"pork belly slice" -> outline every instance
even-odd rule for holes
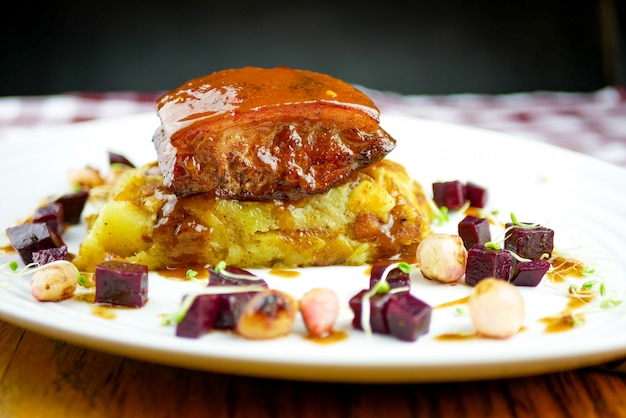
[[[327,75],[282,67],[268,69],[247,67],[218,72],[189,82],[161,97],[156,104],[161,123],[153,138],[165,184],[179,196],[207,193],[219,198],[245,200],[294,199],[326,191],[349,177],[351,173],[381,160],[395,148],[396,141],[379,126],[379,111],[370,98],[349,84]]]

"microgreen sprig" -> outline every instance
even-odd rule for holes
[[[214,270],[217,273],[230,278],[248,280],[252,281],[257,280],[262,280],[262,278],[255,276],[235,273],[227,270],[227,263],[223,260],[215,265]]]
[[[15,261],[11,261],[0,265],[0,276],[7,277],[12,277],[29,275],[35,272],[40,266],[36,263],[31,263],[26,265],[20,269],[19,264]]]

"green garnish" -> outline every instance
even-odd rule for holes
[[[591,267],[587,266],[585,266],[584,271],[583,269],[582,273],[584,276],[591,275],[595,273],[595,269]]]
[[[231,278],[236,279],[242,279],[250,281],[262,280],[262,278],[252,275],[244,274],[240,274],[232,272],[226,270],[227,264],[226,262],[222,260],[214,266],[214,271],[218,274]]]
[[[78,284],[82,286],[83,287],[90,287],[90,285],[85,276],[81,274],[80,273],[77,279]]]
[[[600,307],[605,309],[615,307],[621,305],[622,301],[620,300],[610,299],[606,299],[601,302]]]
[[[23,276],[29,275],[33,273],[38,269],[42,267],[35,263],[31,263],[25,266],[20,269],[18,262],[14,261],[10,261],[0,265],[0,276],[6,277]]]
[[[191,280],[197,278],[198,272],[194,270],[190,269],[188,269],[185,275],[186,278]]]
[[[436,208],[433,212],[434,212],[434,219],[437,225],[441,226],[450,220],[448,208],[444,206]]]
[[[214,269],[216,273],[220,274],[221,273],[224,271],[225,271],[227,265],[225,261],[221,260],[223,261],[218,262]]]
[[[401,270],[402,272],[406,274],[410,274],[412,269],[412,267],[409,263],[405,262],[399,262],[397,266],[397,268]]]
[[[496,251],[501,249],[500,245],[498,243],[494,242],[486,242],[483,246],[487,249],[496,250]]]
[[[600,282],[599,291],[600,294],[603,298],[606,294],[606,288],[604,282],[602,282],[601,284]]]
[[[582,284],[581,287],[584,290],[591,290],[596,283],[595,281],[590,281]]]
[[[520,225],[520,224],[517,219],[514,213],[511,212],[510,215],[511,220],[514,225]]]
[[[376,293],[381,294],[387,293],[390,289],[390,286],[388,282],[386,281],[382,281],[377,282],[374,287],[376,288]]]

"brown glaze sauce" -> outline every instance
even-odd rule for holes
[[[482,336],[475,332],[466,334],[462,333],[448,333],[439,335],[435,337],[436,340],[441,341],[464,341],[472,339],[482,339],[480,338],[489,339],[493,339],[490,337]],[[518,333],[526,331],[528,329],[523,325],[518,331]]]
[[[188,280],[187,276],[187,272],[191,270],[197,273],[195,276],[196,279],[207,279],[209,275],[206,265],[200,264],[197,265],[191,264],[186,267],[176,267],[161,269],[157,270],[156,273],[163,277],[171,279],[184,280]]]
[[[346,107],[358,108],[368,113],[371,118],[378,120],[379,110],[370,98],[349,84],[328,75],[304,70],[296,70],[286,67],[267,68],[245,67],[216,72],[203,77],[193,79],[176,89],[162,96],[157,102],[157,110],[164,124],[178,127],[177,131],[199,121],[210,119],[226,119],[249,112],[256,112],[263,109],[323,102],[331,103]],[[301,113],[306,114],[311,110],[304,105]]]
[[[438,309],[445,308],[458,305],[467,304],[469,301],[469,296],[458,299],[440,304],[433,307],[433,309]]]
[[[547,276],[550,280],[556,283],[564,281],[566,277],[570,276],[571,277],[581,278],[584,276],[584,272],[586,268],[585,264],[578,260],[571,258],[557,256],[552,262],[552,267],[550,271],[548,271]]]
[[[540,319],[541,322],[546,325],[545,332],[548,333],[555,333],[568,331],[584,323],[585,319],[584,314],[575,311],[584,306],[590,302],[593,298],[580,298],[571,296],[566,308],[555,316],[545,317]]]
[[[336,343],[344,340],[348,338],[348,334],[343,331],[337,331],[333,330],[327,335],[322,337],[314,336],[309,334],[305,336],[305,339],[314,343],[324,345]]]
[[[113,307],[106,305],[94,305],[91,309],[91,313],[95,316],[97,316],[101,318],[109,320],[113,320],[116,319],[117,315]]]
[[[15,249],[11,244],[4,246],[0,246],[0,253],[11,254],[15,254],[17,253]]]
[[[269,274],[279,277],[287,279],[291,279],[299,277],[301,274],[300,272],[295,270],[281,269],[273,269],[269,271]]]

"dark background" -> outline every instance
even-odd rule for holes
[[[539,0],[517,1],[469,0],[358,2],[278,0],[251,2],[232,0],[108,1],[59,0],[41,3],[12,2],[13,12],[3,9],[0,30],[0,95],[32,95],[84,91],[162,91],[177,87],[189,79],[222,69],[250,65],[267,67],[283,65],[328,73],[352,83],[376,89],[416,94],[499,93],[540,90],[589,91],[620,83],[623,77],[624,41],[623,33],[625,0]]]

